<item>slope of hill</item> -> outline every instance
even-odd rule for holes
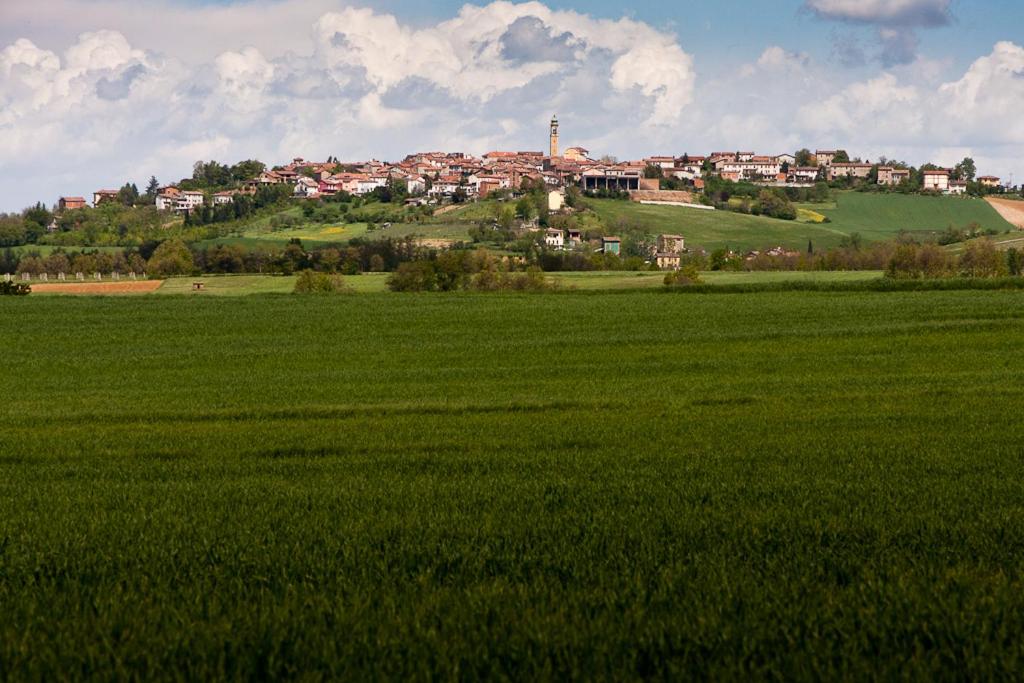
[[[962,229],[976,222],[983,229],[1004,232],[1014,227],[1003,218],[984,200],[974,198],[945,196],[939,197],[892,194],[872,194],[852,192],[840,193],[835,205],[803,205],[828,217],[831,222],[829,226],[846,234],[857,232],[868,241],[890,239],[903,230],[915,233],[940,234],[950,227]]]
[[[859,233],[866,241],[879,241],[893,238],[904,231],[936,236],[950,227],[965,228],[973,223],[1002,233],[1015,228],[984,200],[961,197],[934,197],[846,192],[839,195],[835,203],[799,205],[802,215],[820,214],[828,218],[829,223],[815,223],[811,221],[785,221],[724,211],[707,211],[667,206],[652,206],[614,200],[588,200],[588,205],[594,209],[610,231],[636,226],[652,233],[682,233],[692,247],[699,246],[709,250],[725,247],[741,250],[763,248],[777,245],[794,249],[805,249],[809,240],[818,248],[836,247],[848,235]]]
[[[601,218],[608,230],[613,232],[635,227],[654,234],[665,233],[683,234],[691,248],[701,247],[707,250],[726,248],[739,250],[760,249],[777,245],[795,249],[806,249],[809,239],[817,247],[837,246],[846,234],[827,224],[813,224],[773,219],[723,211],[708,211],[681,207],[645,205],[619,200],[587,200],[588,204]]]

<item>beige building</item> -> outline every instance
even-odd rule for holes
[[[939,169],[937,170],[928,170],[922,172],[923,180],[923,190],[947,193],[950,189],[950,172],[945,169]]]
[[[560,190],[553,190],[548,193],[548,208],[550,212],[557,212],[562,210],[565,204],[565,194]]]
[[[685,251],[685,241],[684,237],[680,235],[663,234],[658,236],[657,245],[657,251],[660,253],[671,253],[678,254]]]
[[[872,164],[860,163],[833,163],[829,167],[829,177],[831,181],[841,177],[851,177],[859,179],[864,179],[868,177],[872,168]]]
[[[881,185],[893,186],[898,185],[906,181],[909,181],[911,173],[909,169],[899,169],[891,167],[879,167],[878,172],[878,184]]]
[[[656,264],[659,269],[664,270],[678,271],[681,267],[681,256],[677,253],[658,253],[656,256]]]
[[[564,158],[570,161],[579,162],[590,161],[589,150],[581,147],[571,147],[565,151]]]
[[[817,150],[814,154],[816,166],[831,166],[838,152],[834,150]]]

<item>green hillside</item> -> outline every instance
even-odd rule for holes
[[[588,200],[588,204],[601,218],[610,232],[635,226],[651,233],[669,233],[682,234],[691,248],[701,247],[708,250],[727,248],[739,250],[758,249],[777,245],[795,249],[805,249],[809,239],[818,247],[837,246],[846,234],[829,224],[812,224],[773,219],[723,211],[711,211],[681,207],[644,205],[620,200]]]
[[[945,196],[939,197],[891,194],[872,194],[850,192],[839,195],[834,205],[800,205],[827,216],[832,222],[827,226],[847,234],[857,232],[869,240],[881,240],[890,238],[903,230],[915,232],[941,233],[951,226],[962,229],[973,223],[978,223],[982,228],[1003,232],[1016,229],[1003,218],[984,200],[974,198]]]
[[[818,248],[836,247],[849,234],[858,233],[868,241],[892,239],[902,231],[933,234],[937,235],[949,227],[964,228],[973,223],[1000,232],[1016,229],[983,200],[958,197],[931,197],[911,195],[848,193],[839,194],[836,202],[829,204],[807,204],[798,206],[827,216],[831,222],[822,224],[779,220],[723,211],[708,211],[681,207],[644,205],[616,200],[588,200],[588,204],[601,218],[609,230],[638,227],[652,233],[676,233],[684,235],[691,247],[702,247],[709,250],[726,247],[739,250],[758,249],[777,245],[795,249],[806,248],[809,239]]]

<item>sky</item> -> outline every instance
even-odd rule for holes
[[[742,0],[650,2],[512,2],[289,0],[0,0],[0,212],[134,182],[142,188],[151,175],[165,184],[190,175],[195,160],[237,161],[254,157],[272,165],[293,159],[397,160],[415,151],[545,150],[550,116],[560,118],[562,143],[625,159],[739,149],[775,154],[801,149],[847,149],[854,157],[952,165],[967,155],[976,159],[980,172],[1019,183],[1024,175],[1024,6],[1019,0]]]

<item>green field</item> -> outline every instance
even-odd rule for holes
[[[844,237],[858,232],[867,242],[893,239],[903,230],[920,233],[922,237],[938,235],[949,227],[964,228],[973,223],[1001,232],[1014,228],[983,200],[959,197],[930,197],[911,195],[845,192],[838,195],[837,201],[830,204],[800,204],[800,208],[827,216],[831,222],[822,224],[794,221],[784,221],[724,211],[707,211],[677,207],[662,207],[612,200],[587,200],[587,204],[593,208],[613,232],[617,226],[637,226],[653,234],[672,233],[685,235],[688,247],[708,249],[729,248],[740,251],[776,246],[804,250],[810,240],[816,249],[837,247]]]
[[[628,201],[587,199],[587,205],[596,211],[609,231],[614,232],[633,227],[655,234],[680,234],[684,236],[690,249],[702,248],[709,251],[722,248],[744,251],[780,246],[805,251],[810,240],[817,249],[837,246],[846,234],[828,224],[814,224],[780,220],[725,211],[711,211],[681,207],[644,205]]]
[[[9,297],[0,301],[4,375],[5,402],[0,410],[0,674],[3,679],[252,679],[407,680],[411,679],[938,680],[1016,679],[1024,662],[1024,482],[1020,455],[1024,429],[1024,296],[1019,292],[676,294],[657,292],[545,295],[422,295],[83,298]]]
[[[891,239],[902,230],[932,236],[938,235],[950,227],[962,229],[976,222],[982,228],[1003,232],[1016,229],[1006,221],[984,200],[965,197],[942,196],[938,197],[913,195],[846,192],[839,194],[835,203],[823,205],[808,204],[801,206],[827,216],[831,221],[827,226],[848,234],[858,232],[868,241]]]
[[[235,296],[274,293],[291,293],[295,283],[295,276],[245,275],[209,275],[205,276],[169,278],[154,294],[163,295],[215,296],[220,295]],[[587,272],[547,273],[548,278],[565,290],[612,290],[659,289],[663,287],[665,272],[652,272],[593,271]],[[880,278],[883,273],[875,271],[813,272],[706,272],[700,275],[704,282],[715,285],[752,284],[783,282],[853,282]],[[344,276],[343,281],[356,293],[386,293],[388,273],[365,273],[357,276]],[[205,288],[201,291],[192,290],[195,281],[202,281]]]

